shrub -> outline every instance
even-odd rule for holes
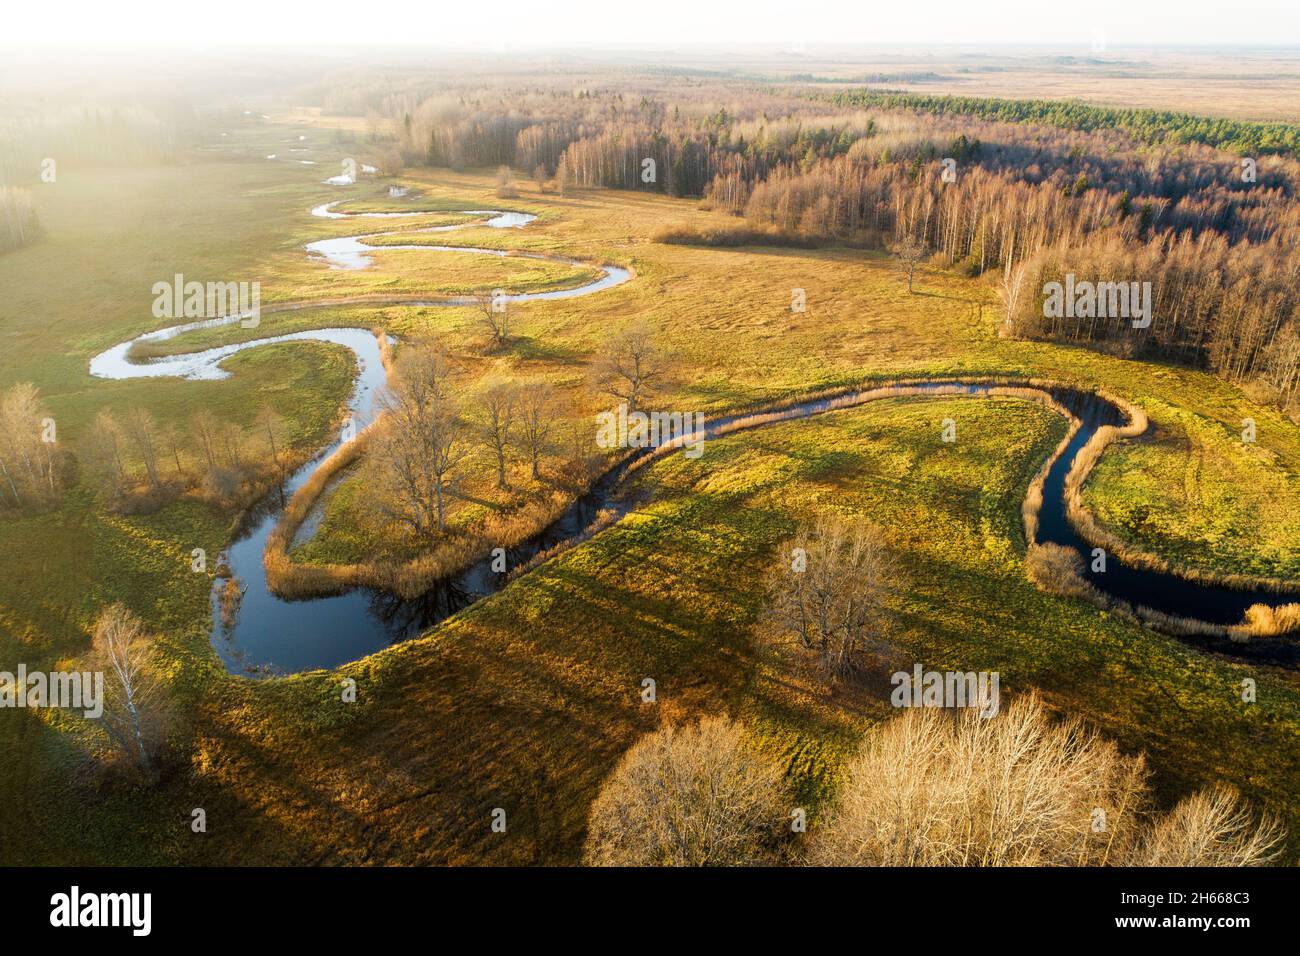
[[[1130,860],[1134,866],[1200,866],[1205,867],[1260,866],[1277,857],[1285,832],[1276,819],[1267,815],[1258,823],[1235,792],[1226,786],[1218,785],[1186,798],[1156,824]]]
[[[753,752],[745,741],[742,727],[725,717],[704,719],[697,725],[684,728],[668,726],[644,737],[628,750],[605,783],[592,808],[586,850],[587,863],[594,865],[643,865],[688,866],[750,865],[775,861],[789,804],[778,768]]]
[[[848,768],[847,779],[829,820],[812,846],[811,861],[824,865],[928,866],[1099,865],[1124,859],[1136,841],[1138,812],[1145,798],[1146,769],[1142,757],[1123,757],[1115,745],[1085,731],[1077,721],[1052,725],[1035,694],[1018,699],[1003,715],[985,719],[970,709],[959,718],[931,709],[912,709],[870,734]]]
[[[1273,816],[1256,820],[1234,791],[1220,784],[1192,796],[1152,823],[1144,757],[1122,755],[1114,744],[1084,729],[1077,720],[1052,723],[1035,693],[1018,699],[1005,714],[984,720],[972,709],[957,717],[931,709],[912,709],[869,734],[847,769],[846,781],[827,822],[811,846],[810,860],[821,865],[1041,866],[1046,865],[1187,866],[1262,865],[1275,857],[1286,834]]]

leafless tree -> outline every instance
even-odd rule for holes
[[[202,409],[191,418],[191,431],[197,441],[206,461],[208,470],[214,470],[218,465],[217,454],[220,432],[220,423],[214,414],[208,409]]]
[[[160,486],[156,449],[156,437],[157,427],[151,413],[142,407],[137,406],[128,410],[124,419],[124,430],[126,435],[134,445],[145,467],[150,486],[156,489]]]
[[[1173,810],[1156,822],[1150,833],[1129,861],[1137,866],[1178,867],[1225,867],[1266,865],[1278,856],[1285,841],[1285,832],[1277,818],[1268,814],[1256,818],[1233,788],[1220,784],[1198,792],[1178,803]]]
[[[782,638],[816,653],[823,671],[833,679],[856,670],[878,630],[884,598],[893,585],[896,568],[879,529],[869,523],[824,516],[810,526],[803,526],[769,573],[770,616]]]
[[[176,470],[176,477],[178,481],[183,480],[185,474],[181,456],[181,451],[183,446],[181,432],[174,426],[169,424],[162,427],[159,431],[159,444],[169,452]]]
[[[593,372],[607,393],[627,403],[629,412],[634,412],[645,395],[664,374],[664,360],[656,341],[655,334],[648,324],[638,321],[611,336],[598,351],[593,364]]]
[[[1275,857],[1286,835],[1274,817],[1255,818],[1228,787],[1215,787],[1185,800],[1150,826],[1149,776],[1143,755],[1126,755],[1075,720],[1053,722],[1036,693],[1020,696],[1001,714],[985,718],[973,707],[956,716],[933,708],[913,708],[871,732],[849,764],[835,804],[813,842],[809,860],[822,865],[925,866],[1260,866]]]
[[[88,460],[110,498],[116,498],[124,489],[127,479],[122,453],[122,434],[120,426],[110,410],[101,408],[93,421],[86,442]]]
[[[998,715],[983,718],[975,707],[964,710],[959,717],[935,708],[913,708],[870,733],[849,765],[837,801],[811,848],[811,861],[824,865],[935,866],[1117,865],[1124,862],[1135,845],[1147,799],[1144,759],[1122,755],[1114,744],[1087,731],[1076,721],[1054,724],[1035,695],[1027,693]]]
[[[745,739],[742,727],[724,717],[714,717],[683,729],[670,725],[645,736],[627,751],[603,786],[591,809],[586,848],[587,863],[602,866],[706,866],[751,865],[775,860],[791,805],[778,766],[756,753]]]
[[[899,262],[907,277],[909,294],[913,293],[913,280],[915,269],[923,260],[928,252],[928,246],[918,239],[910,236],[891,245],[889,249]]]
[[[1026,278],[1026,268],[1022,263],[1012,266],[1009,262],[1007,268],[1003,270],[1002,276],[999,284],[999,292],[1004,308],[1004,328],[1009,333],[1013,333],[1016,328],[1016,320]]]
[[[490,297],[482,297],[476,301],[479,314],[479,325],[488,333],[491,349],[501,349],[509,342],[509,308],[507,302]]]
[[[501,165],[498,169],[496,178],[497,184],[495,193],[498,198],[505,198],[512,199],[517,198],[518,192],[514,182],[513,173],[509,166]]]
[[[161,731],[161,684],[152,665],[152,638],[146,633],[143,623],[121,604],[114,604],[104,610],[98,619],[93,637],[92,650],[96,665],[105,671],[104,709],[100,720],[106,733],[128,758],[150,777],[154,774],[154,753]]]
[[[468,454],[467,428],[449,388],[450,364],[445,354],[434,345],[409,348],[401,360],[395,381],[380,399],[387,413],[377,442],[375,460],[387,489],[382,506],[393,518],[406,523],[418,538],[445,529],[445,497],[455,470]]]
[[[482,421],[483,429],[496,457],[498,487],[506,486],[506,455],[519,404],[519,386],[511,380],[496,379],[487,383],[477,394],[477,403]]]
[[[24,506],[51,501],[58,492],[54,471],[53,443],[43,440],[44,424],[50,415],[41,403],[37,388],[29,383],[19,383],[0,393],[0,505]]]
[[[256,427],[261,437],[265,442],[274,473],[279,481],[283,479],[283,471],[281,457],[286,445],[285,432],[285,423],[282,417],[271,408],[263,408],[257,417]]]
[[[540,458],[548,446],[549,436],[556,417],[557,396],[554,387],[545,381],[531,381],[520,387],[518,401],[521,431],[524,446],[531,460],[531,473],[534,480],[540,480]]]
[[[219,433],[220,446],[225,458],[226,467],[234,473],[243,473],[245,466],[245,436],[243,431],[236,423],[228,422],[220,426]]]

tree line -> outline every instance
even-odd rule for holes
[[[952,114],[1008,122],[1041,124],[1082,131],[1125,130],[1150,145],[1198,143],[1244,155],[1281,153],[1300,158],[1300,127],[1289,123],[1248,121],[1145,108],[1123,108],[1096,106],[1074,101],[1052,100],[1015,100],[981,97],[864,90],[852,90],[823,95],[832,102],[847,107],[918,111],[943,115]]]

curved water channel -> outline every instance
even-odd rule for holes
[[[342,441],[337,437],[248,513],[224,557],[245,591],[234,627],[223,628],[215,585],[212,596],[212,644],[230,672],[263,675],[336,667],[418,634],[508,582],[508,573],[494,573],[486,557],[412,601],[363,587],[341,595],[295,600],[282,599],[268,589],[262,557],[267,538],[277,523],[285,503]],[[290,333],[142,362],[131,362],[128,352],[136,341],[157,342],[196,329],[237,322],[239,315],[156,330],[110,349],[90,361],[91,374],[107,378],[174,376],[193,379],[227,378],[219,363],[239,351],[277,342],[306,340],[327,342],[351,349],[357,360],[357,379],[348,406],[358,432],[374,419],[374,398],[387,379],[374,333],[358,328],[327,328]],[[1219,624],[1240,624],[1247,607],[1258,602],[1275,605],[1297,601],[1295,594],[1237,590],[1199,583],[1175,575],[1134,567],[1111,555],[1104,573],[1087,572],[1090,581],[1102,592],[1133,605]],[[1063,492],[1065,480],[1076,455],[1100,426],[1124,423],[1122,409],[1092,393],[1061,387],[1043,389],[1082,422],[1066,448],[1054,458],[1045,480],[1037,541],[1062,544],[1089,558],[1092,546],[1080,537],[1068,519]],[[507,552],[507,568],[515,568],[566,541],[579,537],[601,514],[619,517],[631,506],[617,494],[630,466],[655,449],[645,449],[623,458],[538,535]],[[784,405],[777,410],[716,419],[705,426],[705,438],[857,406],[890,395],[870,390]],[[315,241],[306,248],[333,268],[356,269],[371,265],[370,253],[399,249],[536,257],[577,264],[578,260],[486,249],[419,245],[373,246],[364,242],[384,232]],[[1220,637],[1188,636],[1181,639],[1205,649],[1259,662],[1293,667],[1300,663],[1300,643],[1286,638],[1255,638],[1241,645]],[[589,295],[630,279],[628,270],[606,265],[600,279],[572,289],[510,295],[511,302]],[[997,386],[944,380],[908,385],[911,394],[986,395]],[[525,214],[483,210],[466,212],[497,228],[521,228],[536,218]],[[329,202],[312,211],[322,218],[389,218],[424,215],[428,212],[339,214]],[[417,299],[394,297],[403,304],[466,304],[475,298]],[[416,230],[446,232],[483,222]],[[315,523],[308,521],[297,538],[310,537]],[[311,307],[312,303],[292,303],[279,308]]]

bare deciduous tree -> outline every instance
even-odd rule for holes
[[[915,269],[923,260],[928,252],[928,246],[916,238],[910,236],[890,245],[890,250],[900,264],[907,277],[909,295],[913,292],[913,280]]]
[[[972,707],[957,717],[934,708],[912,708],[871,733],[850,765],[835,806],[812,846],[811,860],[822,865],[934,866],[1099,865],[1122,862],[1136,840],[1145,797],[1146,768],[1141,757],[1124,757],[1113,744],[1085,731],[1076,721],[1053,725],[1036,696],[1026,694],[999,715],[985,719]]]
[[[532,479],[540,480],[540,458],[547,448],[550,434],[556,415],[556,395],[554,387],[544,381],[533,381],[526,384],[519,389],[518,403],[523,444],[530,457]]]
[[[161,686],[151,662],[152,642],[141,621],[121,604],[114,604],[104,610],[97,621],[92,643],[92,652],[97,666],[105,670],[104,708],[100,721],[106,733],[130,760],[149,776],[154,775],[154,753],[161,732],[160,701]]]
[[[498,487],[506,486],[506,455],[519,403],[519,387],[514,381],[497,379],[489,382],[477,392],[477,403],[482,421],[483,429],[496,457]]]
[[[684,866],[750,865],[774,861],[791,807],[777,766],[754,752],[744,738],[743,728],[725,717],[703,719],[698,725],[680,728],[671,725],[643,737],[627,751],[604,784],[591,809],[585,858],[590,865],[615,866],[637,865]]]
[[[122,435],[120,426],[109,409],[100,409],[93,422],[87,440],[88,455],[92,469],[98,476],[108,496],[113,499],[120,495],[125,486],[127,478],[122,453]]]
[[[769,575],[770,616],[783,638],[794,640],[799,646],[816,652],[822,669],[833,678],[853,672],[878,629],[883,599],[892,586],[896,569],[879,529],[869,523],[825,516],[800,530]]]
[[[638,321],[610,337],[599,350],[593,363],[593,371],[605,391],[626,403],[630,412],[636,411],[640,402],[664,372],[664,360],[656,341],[654,332],[648,324]]]
[[[177,481],[182,481],[185,476],[181,455],[183,445],[181,433],[175,426],[168,424],[161,428],[159,432],[160,446],[170,453],[176,472]]]
[[[228,469],[238,474],[243,472],[245,467],[245,436],[241,428],[233,422],[228,422],[221,426],[219,432],[220,446]]]
[[[495,195],[499,198],[506,198],[510,199],[517,198],[518,192],[514,181],[513,172],[508,165],[500,165],[497,170]]]
[[[445,354],[434,345],[409,348],[399,364],[396,380],[380,399],[387,413],[377,441],[375,459],[387,487],[382,507],[394,518],[407,524],[415,535],[422,538],[445,528],[445,499],[454,470],[468,454],[465,423],[449,389],[450,364]]]
[[[1009,262],[1007,268],[1003,271],[999,286],[999,294],[1004,306],[1004,330],[1009,334],[1016,332],[1016,321],[1019,305],[1026,279],[1026,268],[1022,263],[1012,266]]]
[[[1285,832],[1276,817],[1266,814],[1257,820],[1232,788],[1220,784],[1199,792],[1181,801],[1166,815],[1158,821],[1131,859],[1132,865],[1166,867],[1231,867],[1264,865],[1276,858],[1285,842]]]
[[[123,424],[125,433],[134,445],[145,467],[148,480],[151,487],[157,489],[161,483],[158,470],[156,448],[156,436],[157,428],[151,413],[142,407],[136,406],[127,411]]]
[[[19,383],[0,394],[0,505],[19,507],[52,501],[57,495],[58,488],[55,476],[53,442],[42,440],[49,414],[40,401],[38,390],[31,383]]]
[[[989,866],[1260,865],[1273,857],[1284,835],[1275,819],[1255,820],[1230,790],[1218,787],[1184,801],[1146,833],[1151,800],[1144,757],[1126,755],[1075,720],[1053,723],[1036,694],[1021,696],[1003,714],[985,719],[972,707],[957,717],[931,708],[913,708],[870,733],[849,765],[834,808],[812,844],[809,860],[822,865],[923,866]]]
[[[479,314],[479,325],[488,333],[490,346],[494,349],[501,349],[508,343],[510,331],[509,326],[509,307],[507,302],[490,297],[483,297],[476,300]]]
[[[218,465],[217,456],[220,433],[220,423],[214,414],[208,409],[202,409],[191,418],[191,430],[203,454],[209,471],[216,469]]]
[[[277,481],[283,481],[282,454],[286,447],[286,426],[283,418],[271,408],[263,408],[259,413],[256,420],[256,428],[265,444]]]

